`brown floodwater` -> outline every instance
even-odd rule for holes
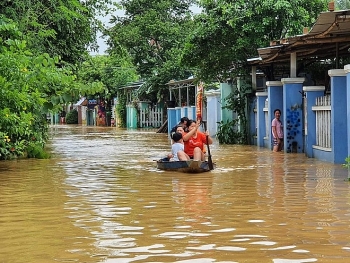
[[[170,152],[170,143],[166,134],[158,134],[153,130],[129,130],[110,128],[67,126],[53,126],[51,130],[51,138],[48,146],[53,158],[46,160],[24,160],[0,162],[0,263],[32,262],[39,263],[64,262],[97,262],[102,263],[157,262],[203,263],[254,262],[294,263],[299,262],[350,262],[350,185],[347,179],[348,171],[341,166],[310,159],[301,154],[273,153],[266,149],[253,146],[220,145],[216,142],[211,147],[212,156],[218,168],[208,173],[198,174],[188,174],[158,171],[154,161]]]

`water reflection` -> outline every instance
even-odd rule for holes
[[[156,134],[154,130],[138,131],[119,130],[114,128],[57,126],[52,129],[50,148],[54,154],[51,160],[23,160],[0,163],[0,248],[1,262],[180,262],[348,262],[350,257],[349,230],[349,184],[346,180],[348,172],[339,166],[308,159],[300,154],[273,153],[253,146],[213,145],[211,151],[218,168],[210,173],[191,175],[156,170],[154,160],[170,152],[170,142],[165,134]]]

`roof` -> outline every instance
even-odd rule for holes
[[[270,47],[258,48],[259,58],[253,58],[248,60],[249,64],[256,65],[268,64],[272,62],[290,62],[290,53],[296,53],[298,59],[312,58],[318,60],[338,57],[346,56],[350,56],[349,50],[350,46],[350,10],[342,10],[338,11],[321,13],[314,25],[308,33],[287,38],[271,43]]]
[[[81,97],[79,101],[78,102],[73,105],[75,106],[86,106],[87,104],[86,98],[85,97]]]
[[[120,89],[129,89],[131,90],[140,88],[144,83],[145,82],[132,82],[134,83],[130,83],[124,86],[119,88]]]
[[[192,77],[187,79],[176,81],[172,80],[165,84],[169,86],[169,88],[175,89],[182,88],[192,87],[195,86],[195,81],[196,83],[197,79]]]

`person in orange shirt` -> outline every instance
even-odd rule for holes
[[[185,134],[183,134],[183,137],[185,152],[191,159],[205,161],[204,146],[204,144],[212,144],[213,142],[210,136],[208,131],[205,131],[205,133],[200,132],[198,129],[200,125],[200,121],[190,120],[187,123],[188,128],[189,132]]]

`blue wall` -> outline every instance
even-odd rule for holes
[[[289,152],[302,153],[304,150],[303,125],[302,102],[302,90],[303,86],[304,78],[286,78],[282,79],[283,87],[283,114],[282,114],[284,129],[284,151]]]

